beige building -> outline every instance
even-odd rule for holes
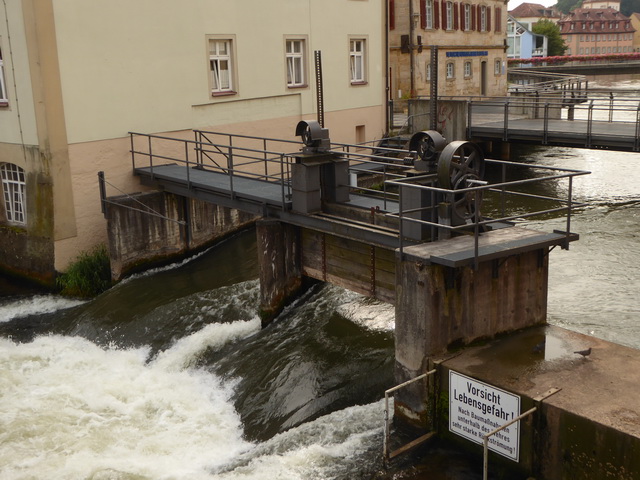
[[[507,17],[506,2],[499,0],[487,0],[479,2],[463,2],[440,0],[389,0],[389,10],[390,99],[396,99],[430,95],[432,80],[437,74],[438,96],[505,95],[507,82],[506,67],[506,33]],[[437,72],[431,70],[431,46],[438,46]]]
[[[580,8],[574,10],[562,18],[558,23],[562,37],[568,48],[565,55],[594,55],[628,53],[633,51],[633,39],[635,30],[631,24],[631,20],[616,9],[609,7],[605,8]]]
[[[634,27],[634,32],[632,46],[634,52],[640,52],[640,13],[632,13],[630,17],[631,25],[633,29]]]
[[[293,139],[298,120],[316,117],[316,90],[313,60],[314,51],[322,51],[325,123],[334,141],[351,142],[379,138],[385,131],[385,7],[380,0],[243,0],[135,0],[12,0],[0,7],[0,166],[3,192],[0,201],[0,270],[39,279],[50,284],[56,271],[64,271],[79,253],[106,241],[106,224],[100,210],[97,173],[104,170],[110,183],[125,193],[142,190],[132,173],[128,132],[161,133],[193,138],[190,129],[197,128]]]

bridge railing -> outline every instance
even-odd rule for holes
[[[469,179],[462,185],[466,188],[448,189],[438,187],[436,174],[387,181],[399,191],[399,212],[387,214],[399,218],[399,248],[401,256],[407,245],[415,244],[416,239],[408,237],[406,233],[413,225],[419,225],[431,232],[431,241],[450,238],[453,234],[472,233],[474,237],[474,262],[478,266],[479,240],[481,233],[496,226],[506,226],[527,222],[560,218],[565,228],[560,232],[566,237],[562,248],[567,248],[571,239],[571,218],[573,211],[587,205],[573,199],[573,178],[591,173],[587,171],[528,164],[526,168],[533,172],[530,179],[510,180],[510,169],[522,169],[522,163],[486,159],[487,166],[500,171],[500,177],[492,181]],[[430,202],[407,209],[402,198],[413,197],[431,198]],[[564,188],[558,188],[558,182],[565,182]],[[561,196],[555,193],[564,189],[565,195]],[[424,193],[416,195],[416,191]]]
[[[241,177],[282,184],[282,205],[291,195],[291,170],[290,165],[293,161],[291,156],[281,151],[269,150],[262,145],[251,146],[247,141],[270,140],[257,137],[223,134],[214,132],[194,131],[195,139],[190,139],[130,132],[130,140],[133,169],[140,168],[148,168],[153,179],[154,168],[172,163],[183,166],[188,188],[192,188],[193,169],[204,170],[223,174],[229,178],[230,196],[235,197],[234,178]],[[298,142],[275,140],[273,142],[286,143],[292,151],[291,144],[302,145]]]
[[[536,120],[540,122],[533,125],[540,134],[543,145],[549,144],[550,136],[559,134],[562,127],[558,124],[551,124],[555,120],[564,120],[569,121],[563,127],[576,137],[577,145],[591,148],[594,143],[594,135],[604,135],[622,144],[629,143],[627,148],[636,151],[640,150],[640,101],[636,98],[607,93],[598,95],[592,94],[588,98],[545,96],[540,94],[525,98],[511,98],[491,99],[482,101],[473,99],[468,102],[467,115],[468,138],[475,138],[474,128],[491,125],[492,129],[502,129],[502,141],[508,141],[514,136],[512,120]],[[597,128],[606,124],[618,124],[621,129]]]

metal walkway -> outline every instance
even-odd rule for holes
[[[594,149],[599,148],[623,151],[640,151],[640,98],[604,96],[588,99],[559,96],[510,98],[498,100],[480,101],[471,101],[468,106],[467,135],[468,140],[497,140],[514,143],[528,143]]]
[[[469,149],[469,142],[454,142],[443,149],[442,156],[450,156],[444,180],[436,178],[442,174],[439,166],[438,175],[417,171],[407,159],[415,157],[416,152],[370,145],[350,145],[333,143],[325,155],[341,164],[348,162],[348,184],[336,183],[336,189],[348,188],[348,193],[343,200],[331,202],[323,198],[321,208],[306,210],[295,206],[301,180],[293,174],[295,164],[306,163],[300,142],[210,132],[194,131],[194,140],[136,133],[130,133],[133,171],[144,184],[172,193],[265,217],[273,218],[290,224],[393,251],[425,257],[418,245],[432,245],[436,250],[427,249],[431,262],[449,266],[477,263],[480,257],[497,257],[510,248],[532,249],[556,245],[565,246],[578,238],[570,232],[571,210],[582,206],[571,198],[573,177],[589,172],[534,166],[529,168],[542,170],[538,178],[507,182],[507,169],[521,165],[510,162],[479,159],[477,147]],[[539,197],[545,207],[535,212],[511,214],[504,206],[519,198],[529,197],[527,183],[567,181],[567,198]],[[566,215],[566,231],[533,237],[519,228],[513,228],[513,236],[497,233],[483,237],[485,233],[512,226],[523,219],[551,213]],[[497,184],[480,181],[485,166],[478,167],[479,160],[502,170],[502,178]],[[435,213],[441,201],[451,203],[459,220],[441,219]],[[438,240],[461,234],[460,240],[445,243],[454,249],[444,252]],[[458,178],[463,169],[471,180],[453,185],[448,175]],[[476,206],[480,206],[482,195],[493,208],[482,216]],[[423,205],[414,203],[417,198],[432,198]],[[477,176],[466,171],[469,167],[477,168]],[[433,154],[426,143],[425,153]]]

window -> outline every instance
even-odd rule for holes
[[[471,17],[472,19],[471,12],[471,5],[469,4],[465,4],[464,7],[464,30],[470,30],[471,28]]]
[[[24,170],[16,165],[8,163],[0,164],[0,176],[2,180],[2,184],[4,195],[4,199],[6,214],[6,218],[8,222],[20,224],[26,224],[25,183],[25,179]]]
[[[449,30],[453,30],[454,26],[454,24],[453,2],[447,2],[446,5],[446,29]]]
[[[8,105],[8,100],[5,81],[4,78],[4,70],[2,52],[0,49],[0,106],[4,106]]]
[[[305,41],[301,39],[296,40],[286,40],[286,53],[287,75],[287,86],[293,88],[306,86],[305,75],[305,60],[304,55]]]
[[[360,84],[366,82],[365,67],[366,67],[365,56],[366,52],[365,47],[365,39],[352,39],[350,42],[350,68],[351,84]]]
[[[500,75],[501,73],[502,67],[501,69],[502,65],[501,59],[496,59],[494,65],[494,71],[495,75]]]
[[[468,78],[472,76],[472,72],[471,63],[470,61],[466,61],[464,64],[464,76]]]
[[[234,85],[232,57],[232,41],[228,39],[220,40],[211,39],[209,43],[210,47],[209,55],[210,61],[210,69],[212,82],[211,85],[212,94],[215,95],[235,93],[234,89]]]
[[[426,81],[431,81],[431,74],[432,76],[431,68],[431,64],[432,63],[428,62],[426,64]]]
[[[481,6],[480,14],[480,31],[486,31],[487,25],[487,10],[486,6]]]
[[[454,77],[454,63],[450,62],[446,64],[446,78],[449,79],[453,79]]]
[[[434,12],[433,0],[426,0],[425,3],[425,29],[433,29],[433,10]]]

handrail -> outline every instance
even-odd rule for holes
[[[389,407],[389,396],[396,391],[436,373],[436,368],[429,371],[389,389],[385,391],[385,402],[384,419],[385,417],[383,444],[383,452],[385,464],[392,458],[412,447],[416,446],[421,442],[417,443],[415,442],[421,440],[424,441],[432,436],[429,434],[425,435],[393,452],[389,453],[390,430],[391,420],[390,422]]]
[[[500,223],[508,223],[525,219],[560,213],[566,214],[566,241],[562,248],[568,248],[571,234],[570,229],[570,220],[573,210],[586,206],[586,203],[576,202],[573,198],[573,177],[589,174],[588,171],[538,165],[526,165],[530,168],[549,172],[548,174],[526,179],[510,181],[506,181],[506,167],[511,166],[522,165],[516,162],[487,159],[486,163],[502,166],[503,172],[503,181],[495,183],[482,182],[478,181],[471,182],[474,186],[457,189],[447,189],[418,183],[422,180],[427,179],[428,175],[387,181],[390,185],[395,185],[399,190],[399,211],[387,213],[386,216],[398,218],[399,222],[399,252],[402,259],[407,241],[404,237],[404,223],[411,223],[420,224],[441,232],[440,236],[449,232],[474,230],[474,265],[478,266],[479,246],[479,239],[484,226]],[[403,209],[403,193],[405,189],[418,189],[432,193],[445,201],[449,198],[462,197],[471,195],[475,197],[476,206],[480,205],[479,197],[485,193],[496,193],[504,206],[504,199],[510,196],[517,197],[535,198],[556,204],[550,207],[529,212],[519,212],[515,215],[506,215],[503,209],[500,217],[483,218],[480,214],[480,209],[476,207],[476,215],[461,225],[451,225],[443,219],[432,221],[411,217],[407,214],[433,209],[433,206],[419,208],[409,211]],[[543,196],[512,190],[512,187],[564,179],[569,182],[566,198]]]

